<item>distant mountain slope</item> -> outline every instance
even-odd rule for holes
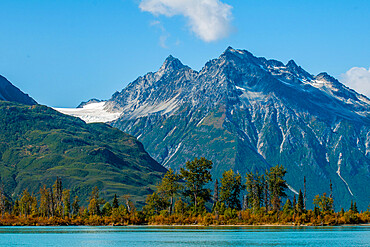
[[[329,192],[330,179],[333,184],[333,193],[337,208],[348,208],[351,200],[356,200],[361,209],[366,209],[370,202],[370,187],[368,183],[370,179],[370,99],[345,86],[325,72],[315,76],[307,72],[292,60],[285,64],[279,61],[256,57],[244,50],[236,50],[230,47],[218,58],[209,61],[200,72],[191,69],[172,56],[168,57],[160,69],[154,73],[149,73],[136,79],[120,92],[116,92],[104,106],[106,111],[121,114],[120,118],[110,123],[114,126],[137,137],[144,145],[149,154],[166,167],[178,169],[194,157],[204,156],[214,162],[213,175],[220,177],[223,171],[232,168],[244,175],[247,171],[258,169],[262,171],[277,164],[282,164],[288,169],[287,180],[292,192],[303,188],[303,177],[307,176],[307,189],[309,206],[317,193]]]
[[[125,194],[131,195],[133,199],[142,203],[146,195],[152,192],[155,184],[160,181],[161,177],[166,170],[146,153],[141,143],[135,138],[105,124],[86,124],[79,119],[61,114],[50,108],[38,105],[29,106],[0,100],[0,167],[1,181],[5,186],[6,192],[10,195],[14,196],[21,193],[23,189],[28,188],[32,193],[37,193],[41,185],[45,184],[49,186],[53,184],[57,176],[61,177],[65,188],[70,188],[72,195],[79,195],[82,204],[87,204],[87,200],[92,188],[97,185],[101,191],[102,198],[111,199],[115,193],[121,196]]]
[[[0,100],[16,102],[25,104],[29,105],[33,105],[38,103],[37,102],[29,96],[21,91],[16,87],[9,82],[6,78],[0,75]]]

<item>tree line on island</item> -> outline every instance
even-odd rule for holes
[[[334,201],[331,192],[328,197],[325,192],[321,195],[316,195],[313,201],[314,210],[306,210],[306,191],[304,178],[304,193],[300,189],[297,201],[295,195],[292,202],[289,198],[283,204],[283,199],[287,197],[285,191],[288,187],[284,177],[287,171],[280,165],[271,168],[263,174],[248,172],[243,183],[241,175],[230,170],[224,172],[220,181],[215,180],[213,192],[206,186],[213,180],[210,171],[213,165],[211,161],[202,157],[186,162],[185,168],[181,168],[179,174],[169,169],[158,186],[156,191],[149,195],[142,210],[137,209],[128,195],[122,197],[121,204],[116,194],[111,203],[99,197],[99,189],[95,186],[91,193],[87,207],[81,206],[77,195],[71,202],[70,191],[62,188],[62,180],[58,177],[53,186],[48,189],[44,184],[37,195],[30,194],[26,188],[13,203],[9,201],[4,192],[4,188],[0,186],[0,225],[121,225],[140,224],[163,225],[259,225],[263,224],[312,225],[329,225],[370,223],[370,211],[359,212],[355,202],[351,202],[351,207],[347,212],[343,208],[338,212],[334,212]],[[330,192],[333,187],[330,183]]]

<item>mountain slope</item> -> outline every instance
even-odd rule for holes
[[[86,205],[92,188],[97,185],[101,191],[102,198],[111,199],[115,193],[119,195],[130,194],[134,200],[143,203],[145,196],[153,191],[155,184],[159,182],[163,174],[166,170],[146,153],[141,143],[135,138],[105,124],[87,124],[79,119],[61,114],[50,108],[38,105],[29,106],[0,100],[0,162],[1,182],[5,185],[5,189],[8,195],[15,196],[21,193],[23,189],[28,188],[32,193],[37,193],[41,185],[45,184],[49,186],[53,184],[57,176],[61,177],[65,188],[71,189],[72,196],[79,195],[82,204]]]
[[[230,47],[218,58],[209,61],[200,72],[194,71],[172,56],[168,57],[159,71],[138,78],[121,91],[114,94],[104,105],[106,111],[121,114],[120,118],[110,123],[114,126],[137,137],[144,145],[149,154],[166,167],[171,167],[177,170],[193,157],[204,156],[214,162],[213,175],[219,178],[223,171],[231,168],[243,174],[248,171],[257,169],[262,171],[277,164],[282,164],[288,169],[287,181],[293,192],[303,188],[303,176],[307,177],[308,206],[317,193],[329,192],[330,179],[333,184],[333,194],[337,207],[349,208],[350,200],[356,200],[361,209],[365,209],[369,205],[370,187],[366,185],[370,178],[370,102],[368,98],[348,88],[324,72],[314,77],[291,60],[286,65],[279,61],[256,57],[244,50],[236,50]]]
[[[29,105],[33,105],[38,103],[37,102],[29,96],[21,91],[16,87],[9,82],[6,78],[0,75],[0,100],[16,102],[25,104]]]

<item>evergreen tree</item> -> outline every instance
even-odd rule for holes
[[[304,213],[304,201],[302,192],[300,189],[299,193],[297,207],[297,212],[300,214]]]
[[[20,200],[16,199],[13,206],[12,214],[16,216],[19,216],[21,212],[20,213],[20,208],[19,201]]]
[[[278,211],[280,209],[281,201],[281,197],[286,197],[286,195],[285,191],[287,188],[286,182],[284,179],[284,177],[286,173],[286,171],[284,167],[280,165],[276,165],[275,167],[271,167],[268,176],[269,191],[270,193],[271,201],[273,208],[274,211]]]
[[[112,208],[118,208],[119,207],[119,203],[117,197],[117,196],[115,193],[112,204]]]
[[[283,212],[287,214],[289,214],[293,209],[292,202],[288,199],[290,198],[288,198],[283,208]]]
[[[180,172],[182,177],[185,181],[185,188],[184,195],[190,198],[193,203],[194,207],[194,211],[197,212],[198,202],[202,201],[204,202],[210,200],[210,190],[203,187],[212,180],[210,171],[213,165],[212,162],[208,160],[203,157],[199,158],[201,159],[196,158],[192,161],[186,162],[185,169],[181,168]]]
[[[243,186],[241,180],[241,176],[239,173],[235,174],[231,168],[229,171],[225,171],[221,179],[220,196],[220,201],[224,203],[228,207],[232,209],[236,209],[239,210],[241,209],[240,196],[241,191],[245,188],[244,184]]]
[[[72,204],[72,214],[74,215],[78,215],[80,207],[79,204],[80,201],[77,195],[76,195]]]
[[[353,207],[353,212],[355,213],[359,213],[356,202],[354,202]]]
[[[251,173],[253,172],[248,172],[246,175],[246,184],[247,196],[249,199],[249,203],[251,206],[254,212],[258,210],[260,207],[262,203],[263,199],[263,188],[264,188],[263,184],[263,180],[264,180],[263,176],[259,175],[257,170],[256,174]]]
[[[2,183],[0,186],[0,212],[2,217],[4,216],[6,209],[7,199],[5,193],[4,186]]]
[[[102,210],[102,215],[105,216],[110,216],[112,212],[112,207],[109,202],[106,202],[103,207]]]
[[[263,178],[263,182],[264,190],[263,195],[264,193],[264,202],[266,214],[268,212],[270,207],[269,206],[269,201],[268,197],[269,199],[268,188],[268,184],[264,176]]]
[[[306,199],[307,201],[306,192],[306,178],[304,175],[304,196],[303,194],[304,200],[304,210],[306,210]]]
[[[334,202],[333,195],[333,188],[331,180],[330,181],[330,193],[329,198],[331,198]],[[333,202],[332,209],[334,212],[334,204]]]

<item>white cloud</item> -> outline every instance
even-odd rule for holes
[[[358,67],[353,67],[344,74],[341,75],[343,80],[346,85],[360,93],[365,95],[370,98],[370,67],[368,71],[366,68]]]
[[[156,16],[163,15],[169,17],[180,15],[187,17],[189,28],[201,39],[207,42],[215,41],[227,37],[230,33],[232,28],[230,23],[232,18],[231,7],[230,5],[223,3],[219,0],[142,0],[139,6],[142,11],[149,12]]]

